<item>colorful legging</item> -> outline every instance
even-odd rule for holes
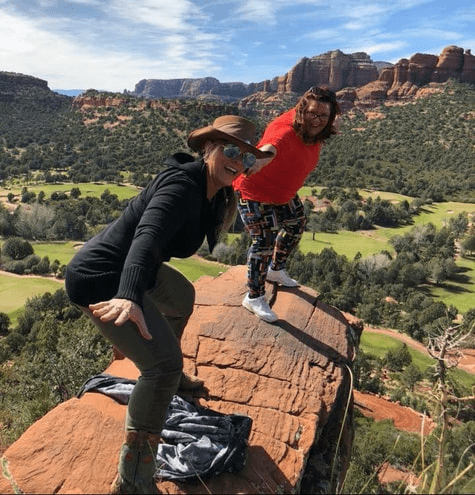
[[[272,268],[276,270],[284,269],[286,260],[294,248],[298,245],[305,227],[306,221],[303,205],[297,194],[288,204],[277,205],[242,199],[239,196],[238,208],[246,230],[251,235],[252,243],[247,253],[249,295],[251,298],[265,295],[265,281],[270,259],[272,260]]]
[[[132,361],[140,371],[140,375],[129,400],[126,419],[126,430],[142,430],[157,434],[161,432],[165,419],[168,406],[177,390],[182,373],[183,361],[180,345],[180,339],[186,324],[193,310],[195,295],[194,287],[188,279],[170,265],[163,263],[158,270],[156,286],[145,293],[143,300],[143,312],[148,329],[152,335],[152,340],[146,340],[140,334],[135,324],[129,321],[121,326],[115,326],[113,322],[103,322],[98,318],[94,317],[88,308],[81,308],[92,320],[101,332],[118,350]]]

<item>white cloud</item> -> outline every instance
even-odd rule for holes
[[[144,24],[158,28],[165,31],[183,31],[190,27],[189,20],[192,18],[203,17],[198,8],[193,3],[188,0],[142,0],[135,2],[131,5],[130,1],[118,0],[112,0],[108,8],[127,22],[134,22]]]
[[[88,46],[82,39],[76,40],[64,34],[48,31],[43,27],[49,23],[36,21],[0,11],[0,52],[2,63],[2,70],[23,73],[47,80],[50,88],[90,88],[115,90],[132,89],[140,79],[153,77],[160,78],[193,77],[196,72],[216,70],[214,63],[205,57],[189,57],[191,47],[188,40],[177,34],[162,39],[163,52],[151,57],[139,53],[104,50],[100,47]],[[195,37],[201,45],[209,48],[213,40],[204,35]]]
[[[246,0],[238,3],[237,11],[236,13],[243,19],[254,23],[271,24],[275,24],[277,21],[276,16],[279,5],[271,0]]]
[[[48,80],[50,87],[78,87],[117,90],[130,89],[142,78],[203,77],[207,75],[246,82],[263,80],[284,73],[303,56],[313,56],[330,50],[339,49],[346,53],[363,51],[380,59],[407,58],[401,51],[430,53],[436,43],[444,47],[453,43],[466,48],[473,47],[473,22],[475,10],[469,0],[459,0],[452,8],[443,0],[354,0],[213,0],[40,0],[28,2],[21,0],[0,0],[0,69],[25,73]],[[416,8],[427,3],[423,16]],[[443,14],[436,8],[443,4]]]
[[[344,28],[351,31],[356,31],[361,30],[365,27],[364,24],[355,22],[353,21],[354,22],[349,22],[345,24],[344,23]]]
[[[401,37],[407,38],[418,38],[440,40],[454,41],[463,37],[463,33],[455,31],[448,31],[441,29],[434,29],[434,28],[422,26],[416,29],[409,29],[403,30],[400,34]]]
[[[380,53],[385,53],[394,51],[398,50],[399,51],[405,48],[409,45],[406,41],[393,41],[395,42],[381,43],[366,45],[362,45],[355,51],[361,51],[372,55]]]
[[[332,40],[333,42],[341,40],[343,37],[342,33],[340,29],[334,28],[336,29],[318,29],[305,35],[304,37],[310,39],[315,40],[319,40],[323,41]]]
[[[100,6],[101,4],[101,0],[69,0],[70,3],[80,4],[85,5]]]

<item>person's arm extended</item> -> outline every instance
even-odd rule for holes
[[[256,163],[245,172],[244,175],[249,176],[260,171],[260,170],[274,159],[277,154],[277,150],[272,144],[266,144],[258,148],[262,151],[269,151],[273,153],[271,156],[265,158],[257,159]]]

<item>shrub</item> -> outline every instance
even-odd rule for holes
[[[11,237],[5,241],[2,245],[2,256],[9,258],[13,260],[21,260],[34,253],[32,245],[27,241],[21,238],[17,237]]]
[[[386,366],[392,371],[401,371],[408,365],[412,362],[412,358],[408,348],[407,344],[403,343],[394,349],[390,349],[387,353],[384,359]]]
[[[21,275],[25,273],[25,271],[26,267],[24,262],[22,261],[10,261],[3,264],[3,269],[6,271],[17,274]]]

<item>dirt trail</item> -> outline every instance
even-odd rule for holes
[[[435,424],[430,418],[426,417],[410,408],[390,401],[386,398],[375,395],[354,390],[354,397],[355,405],[362,414],[378,421],[386,419],[391,419],[397,429],[413,433],[417,433],[427,435],[435,428]]]

